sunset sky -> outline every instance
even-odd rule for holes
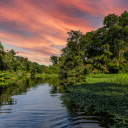
[[[51,55],[55,55],[59,56],[61,54],[60,50],[66,45],[67,33],[71,30],[81,30],[84,34],[89,31],[95,30],[103,25],[103,18],[107,15],[111,13],[115,13],[115,14],[119,15],[125,11],[128,11],[128,0],[0,0],[0,40],[6,49],[13,49],[18,52],[19,56],[27,57],[29,60],[37,62],[40,64],[49,65],[50,63],[49,59]]]

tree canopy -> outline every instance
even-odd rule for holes
[[[19,56],[17,56],[17,52],[16,52],[12,49],[9,51],[4,51],[4,48],[2,44],[1,43],[0,41],[0,71],[11,71],[9,72],[16,71],[14,72],[21,71],[33,73],[45,73],[48,67],[44,65],[39,65],[38,63],[29,61],[28,58],[23,57]]]
[[[88,73],[119,73],[128,72],[128,12],[126,11],[119,16],[114,14],[109,14],[108,16],[104,17],[103,25],[104,26],[94,31],[88,32],[84,35],[81,33],[83,32],[71,30],[71,32],[68,32],[67,44],[66,47],[61,50],[62,53],[60,57],[53,56],[51,57],[54,67],[56,64],[60,66],[60,73],[68,75],[72,74],[77,75],[82,75]]]

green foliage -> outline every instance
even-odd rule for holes
[[[3,51],[4,49],[3,45],[2,45],[0,41],[0,51]]]
[[[118,23],[119,17],[117,15],[113,14],[109,14],[108,16],[104,17],[104,19],[103,24],[106,25],[104,26],[108,28]]]
[[[41,74],[37,74],[36,73],[35,78],[41,78],[39,77],[44,78],[53,78],[51,77],[55,78],[61,76],[57,74],[47,74],[43,73]]]
[[[13,72],[20,72],[24,73],[23,72],[27,73],[27,72],[33,75],[37,73],[46,73],[49,67],[48,67],[44,65],[39,65],[38,63],[29,61],[28,58],[20,57],[22,56],[17,56],[17,52],[16,52],[12,49],[9,51],[4,51],[4,47],[2,45],[0,41],[0,71],[6,71],[6,72],[8,71],[12,73]]]
[[[128,26],[128,12],[126,11],[124,11],[124,14],[123,12],[119,18],[119,25],[124,27],[127,26]]]
[[[17,80],[22,79],[26,77],[26,78],[30,76],[29,74],[23,71],[12,72],[4,71],[0,71],[0,88],[4,88],[10,85],[11,84],[16,82]]]
[[[51,59],[53,59],[53,65],[57,65],[56,64],[60,66],[60,74],[64,74],[65,76],[69,74],[76,75],[95,73],[123,73],[128,71],[128,64],[127,66],[128,60],[128,12],[126,11],[119,16],[114,14],[109,14],[108,16],[104,17],[104,21],[103,22],[104,26],[94,31],[88,32],[84,35],[79,31],[75,31],[71,30],[71,32],[68,32],[68,36],[67,43],[66,47],[61,50],[62,52],[61,56],[59,57],[52,56]]]
[[[71,92],[63,96],[63,98],[69,105],[71,101],[72,102],[83,108],[86,112],[91,108],[92,108],[93,112],[93,114],[98,114],[98,115],[106,113],[112,116],[110,116],[113,123],[108,127],[128,127],[128,111],[127,113],[128,107],[127,109],[128,103],[128,89],[127,85],[128,81],[128,74],[94,74],[96,75],[91,75],[86,77],[86,83],[81,84],[73,86],[68,87],[68,91]]]
[[[88,74],[92,73],[94,68],[92,64],[86,64],[84,71],[84,74]],[[96,72],[96,70],[93,71]]]
[[[60,67],[61,66],[57,65],[52,66],[54,65],[49,65],[49,67],[45,68],[45,74],[59,74],[60,68]]]
[[[58,64],[58,60],[59,62],[58,57],[54,56],[52,56],[51,55],[50,60],[53,64],[53,65]]]

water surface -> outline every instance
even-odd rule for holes
[[[60,85],[61,81],[57,78],[46,78],[48,79],[44,79],[24,80],[12,85],[11,84],[9,88],[3,89],[4,90],[0,92],[1,93],[0,100],[1,107],[0,108],[0,128],[99,128],[103,127],[96,116],[87,116],[87,113],[75,106],[69,104],[63,103],[62,99],[60,101],[60,96],[64,93],[65,89],[64,89],[63,85]]]

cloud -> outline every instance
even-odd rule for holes
[[[19,55],[27,57],[32,61],[36,61],[42,64],[50,64],[49,59],[51,55],[55,55],[59,56],[61,54],[60,49],[66,45],[66,40],[68,35],[66,33],[72,30],[80,30],[84,33],[94,30],[102,26],[103,18],[110,13],[115,13],[119,15],[125,10],[128,10],[127,7],[128,3],[127,0],[97,0],[99,1],[93,0],[37,0],[24,0],[26,1],[20,0],[0,0],[0,40],[9,48],[15,48],[19,53]]]

